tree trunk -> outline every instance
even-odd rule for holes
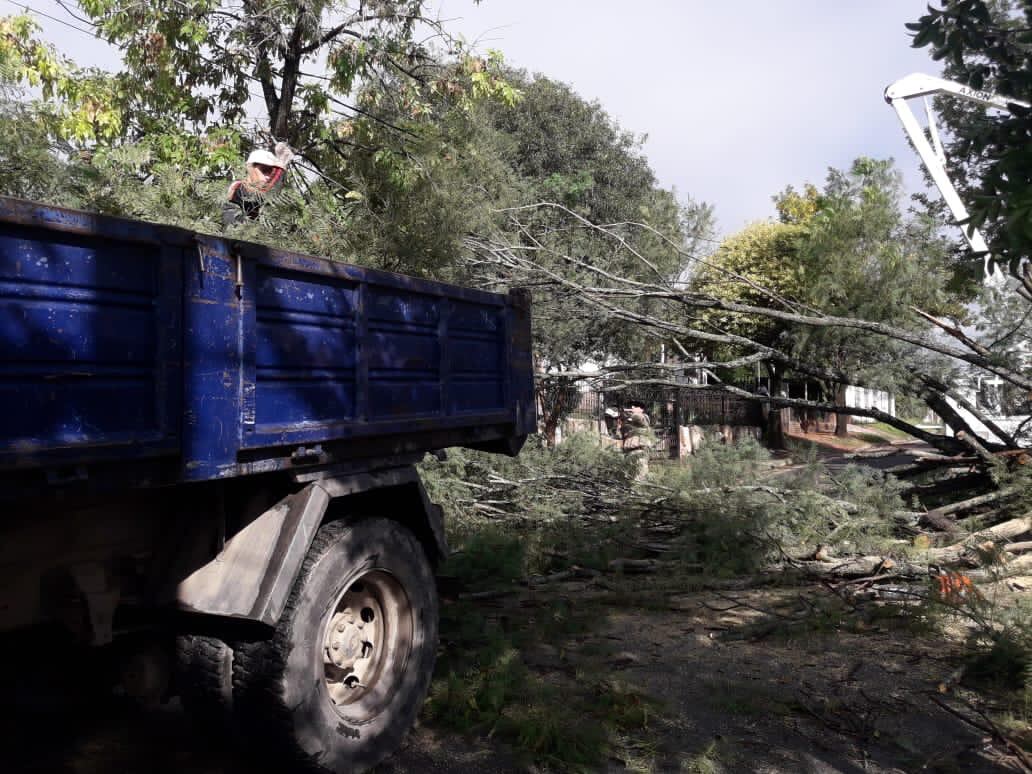
[[[542,431],[545,436],[549,449],[556,446],[557,431],[562,421],[573,407],[571,391],[574,390],[572,381],[558,374],[540,375],[537,381],[537,392],[541,409]]]
[[[556,445],[556,432],[558,427],[560,415],[557,411],[547,412],[546,410],[543,423],[543,429],[547,444],[549,449],[554,449]]]
[[[775,449],[785,449],[786,445],[782,413],[782,409],[776,408],[772,405],[767,415],[766,427],[764,429],[765,441],[768,448]],[[782,371],[779,365],[768,361],[766,366],[770,379],[770,387],[769,391],[771,396],[779,396],[783,387]]]
[[[836,414],[835,437],[845,437],[848,435],[848,427],[850,415],[842,413]],[[837,383],[835,390],[835,406],[845,407],[847,405],[846,398],[848,385],[844,383]]]
[[[948,402],[945,395],[934,389],[929,387],[922,391],[921,395],[925,402],[945,423],[953,432],[955,436],[961,433],[965,433],[970,437],[978,437],[967,422]]]

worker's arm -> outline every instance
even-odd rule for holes
[[[240,188],[243,181],[235,181],[229,187],[226,198],[223,202],[221,209],[222,220],[223,226],[227,228],[241,222],[244,216],[243,208],[240,199]]]

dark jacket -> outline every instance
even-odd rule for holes
[[[282,187],[285,175],[285,170],[277,166],[265,186],[259,188],[245,180],[238,180],[233,182],[228,189],[226,201],[222,204],[222,221],[225,228],[243,221],[244,217],[253,220],[257,218],[266,197],[278,190]]]

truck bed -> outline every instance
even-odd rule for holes
[[[28,488],[114,476],[135,485],[211,480],[279,470],[304,469],[459,445],[514,451],[535,427],[529,301],[523,294],[498,295],[131,220],[111,218],[0,197],[0,479]]]

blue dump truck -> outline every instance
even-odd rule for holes
[[[125,689],[141,697],[178,693],[185,707],[212,727],[230,723],[251,748],[286,756],[302,769],[339,772],[367,769],[395,749],[414,720],[429,686],[437,642],[438,605],[433,569],[446,550],[441,511],[430,502],[413,465],[427,453],[453,445],[514,455],[535,427],[529,298],[521,293],[491,294],[162,226],[0,198],[0,579],[0,631],[37,629],[94,647],[132,638]]]

